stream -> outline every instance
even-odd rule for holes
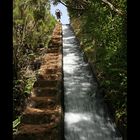
[[[103,100],[102,96],[97,96],[97,83],[90,68],[88,63],[84,61],[84,55],[81,49],[80,50],[80,45],[78,41],[75,36],[74,32],[70,24],[64,24],[62,25],[63,37],[63,62],[64,84],[64,104],[65,108],[64,119],[64,134],[65,140],[122,140],[122,138],[115,124],[112,120],[108,112],[106,105]]]

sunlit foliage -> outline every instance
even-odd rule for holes
[[[127,0],[108,0],[109,4],[101,0],[87,0],[89,1],[83,0],[79,1],[71,0],[69,1],[65,0],[64,2],[67,4],[69,12],[71,23],[77,36],[81,42],[81,46],[85,52],[88,57],[90,62],[94,65],[95,71],[101,87],[105,90],[105,97],[104,95],[105,100],[111,108],[111,112],[115,119],[116,123],[124,135],[125,135],[127,124],[127,67],[127,22],[126,24],[127,18]],[[77,2],[78,8],[85,7],[81,10],[76,10],[77,6],[72,3]],[[80,6],[84,1],[87,5]],[[112,5],[113,9],[110,5]]]
[[[50,5],[48,1],[46,0],[14,0],[13,3],[13,75],[14,80],[13,83],[13,119],[17,118],[17,117],[24,108],[26,101],[26,99],[30,93],[31,88],[33,83],[36,79],[30,74],[29,73],[30,77],[24,74],[27,73],[28,68],[32,65],[35,60],[37,57],[43,53],[39,49],[47,47],[47,44],[50,38],[50,36],[55,25],[56,21],[50,14],[49,9],[50,9]]]

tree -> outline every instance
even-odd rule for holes
[[[18,0],[14,0],[13,5],[13,71],[14,75],[13,80],[14,78],[13,85],[13,119],[14,119],[19,115],[23,108],[24,103],[26,98],[26,95],[30,93],[31,83],[34,81],[28,77],[24,75],[28,69],[38,56],[41,55],[40,50],[39,52],[40,47],[46,47],[49,40],[49,37],[52,32],[53,29],[56,21],[54,17],[51,16],[49,10],[50,6],[49,1],[43,0],[23,0],[25,1]]]

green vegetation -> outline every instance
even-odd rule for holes
[[[68,7],[71,23],[77,36],[81,42],[81,46],[85,53],[88,58],[89,62],[94,65],[95,71],[101,87],[103,87],[105,91],[104,99],[111,108],[112,114],[114,117],[117,125],[120,129],[124,136],[126,136],[127,122],[127,28],[127,20],[127,0],[62,0],[64,1],[57,0],[53,0],[55,5],[59,2],[67,6]],[[14,0],[13,5],[13,72],[14,76],[13,87],[13,120],[15,120],[13,123],[14,129],[19,123],[20,119],[18,118],[24,107],[26,103],[26,100],[30,93],[32,85],[36,79],[37,69],[34,68],[34,63],[37,62],[36,58],[40,59],[39,58],[42,54],[41,48],[45,48],[47,45],[49,40],[56,21],[50,14],[49,11],[50,6],[48,1],[42,0]],[[32,72],[29,66],[33,67]]]
[[[19,124],[20,120],[19,118],[21,113],[26,105],[26,103],[28,96],[30,96],[31,89],[33,84],[36,79],[37,70],[39,67],[40,62],[41,64],[41,55],[43,55],[43,50],[46,48],[53,30],[56,22],[55,18],[51,16],[49,11],[50,7],[50,5],[48,1],[44,0],[14,0],[13,3],[13,72],[14,76],[13,85],[13,128],[14,128]]]
[[[127,31],[126,27],[127,9],[127,1],[125,0],[68,0],[64,0],[65,4],[68,8],[71,21],[71,25],[73,26],[75,32],[81,43],[81,46],[85,53],[88,58],[88,61],[94,66],[97,77],[101,87],[105,89],[105,97],[104,95],[105,100],[110,107],[112,115],[114,116],[117,125],[120,129],[122,133],[126,136],[127,122],[127,109],[126,111],[127,105]],[[58,1],[62,3],[60,0],[53,0],[58,2]]]

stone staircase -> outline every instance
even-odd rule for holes
[[[44,55],[43,59],[43,63],[40,68],[38,74],[37,81],[34,83],[30,98],[29,99],[28,104],[21,117],[21,122],[16,133],[13,134],[13,139],[16,140],[62,140],[63,126],[63,119],[62,100],[63,93],[62,86],[63,88],[62,75],[62,28],[60,23],[57,23],[55,28],[54,29],[52,36],[47,49],[47,53]]]

